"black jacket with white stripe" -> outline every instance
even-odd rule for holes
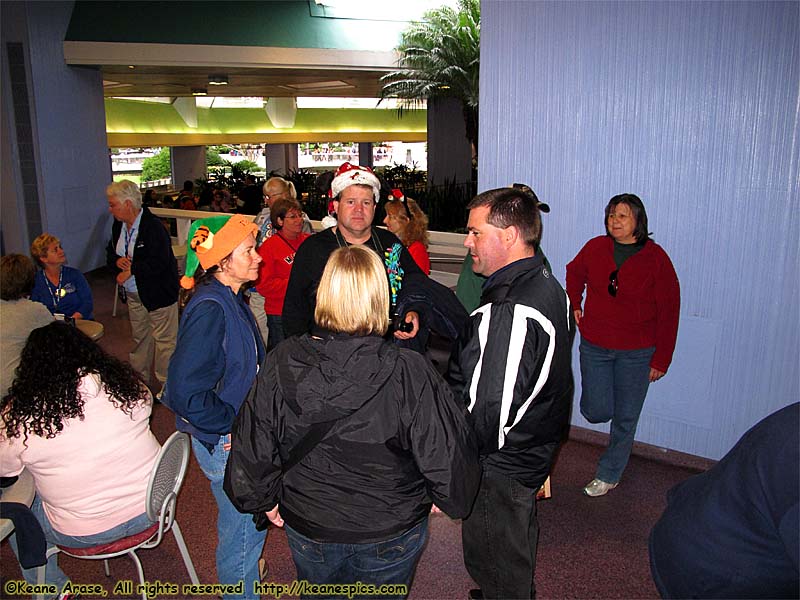
[[[455,345],[449,364],[447,379],[454,392],[469,408],[479,443],[481,458],[488,466],[532,488],[539,488],[548,476],[557,449],[567,431],[574,387],[571,365],[571,347],[575,331],[574,316],[564,289],[544,265],[541,255],[516,261],[493,274],[484,286],[479,307],[472,314]]]

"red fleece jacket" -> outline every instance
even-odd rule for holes
[[[622,350],[637,349],[656,346],[649,366],[665,373],[671,362],[677,336],[680,304],[680,291],[677,275],[667,253],[655,242],[648,240],[642,249],[624,262],[618,273],[618,290],[615,298],[608,293],[609,275],[617,268],[613,257],[613,239],[607,235],[590,239],[566,268],[566,289],[574,311],[582,306],[583,293],[586,288],[586,300],[579,329],[583,338],[595,345],[611,349]]]

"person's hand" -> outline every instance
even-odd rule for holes
[[[83,319],[83,317],[81,313],[77,311],[72,315],[73,320],[74,319]]]
[[[582,318],[582,310],[580,309],[575,309],[574,311],[574,315],[576,323],[577,324],[579,325],[580,321]]]
[[[404,320],[407,323],[412,323],[412,330],[409,332],[395,331],[394,336],[395,338],[404,340],[414,338],[417,334],[419,330],[419,316],[417,312],[413,311],[410,311],[406,313]]]
[[[121,285],[132,276],[132,274],[130,270],[124,270],[119,273],[118,273],[116,278],[117,284]]]
[[[116,266],[122,271],[130,271],[131,267],[131,259],[126,257],[119,257],[116,262]]]
[[[651,367],[650,370],[649,377],[649,381],[652,382],[658,381],[660,379],[665,375],[665,372],[663,372]]]
[[[267,517],[271,523],[278,527],[284,527],[284,521],[281,516],[279,510],[279,506],[277,505],[273,509],[265,513]]]

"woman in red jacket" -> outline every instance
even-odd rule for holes
[[[677,275],[666,252],[649,238],[647,216],[642,201],[632,193],[613,196],[605,209],[607,235],[591,239],[567,266],[567,291],[581,335],[580,354],[582,383],[581,412],[588,421],[594,423],[611,421],[610,445],[600,459],[595,477],[582,491],[590,497],[600,496],[617,486],[629,459],[639,418],[649,384],[660,379],[668,371],[676,341],[679,317],[680,293]],[[581,309],[584,289],[587,297]]]
[[[310,234],[303,232],[303,211],[296,199],[286,198],[275,202],[271,208],[271,217],[274,233],[258,247],[258,252],[262,258],[256,289],[265,299],[264,307],[267,317],[269,336],[266,350],[272,350],[284,337],[281,316],[289,278],[294,260],[295,253],[301,244]]]

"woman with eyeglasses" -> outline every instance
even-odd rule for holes
[[[428,218],[414,200],[406,197],[398,190],[393,190],[393,195],[385,206],[386,217],[383,222],[389,231],[395,234],[407,248],[417,264],[426,275],[430,275],[430,258],[427,250],[428,244]]]
[[[272,205],[271,216],[273,234],[258,247],[258,252],[262,259],[259,269],[259,277],[254,287],[264,299],[264,306],[263,310],[266,315],[268,330],[267,351],[271,350],[284,339],[281,317],[284,301],[295,255],[299,247],[310,234],[303,232],[304,222],[301,206],[294,198],[279,199]]]
[[[617,486],[629,459],[640,414],[649,385],[665,375],[671,362],[677,336],[680,302],[679,282],[672,263],[664,250],[649,237],[646,211],[640,198],[631,193],[612,197],[605,209],[606,235],[590,239],[566,268],[567,291],[581,335],[580,354],[582,385],[581,412],[588,421],[594,423],[611,421],[609,446],[600,459],[595,477],[582,491],[589,497],[601,496]],[[585,289],[587,298],[582,302]]]

